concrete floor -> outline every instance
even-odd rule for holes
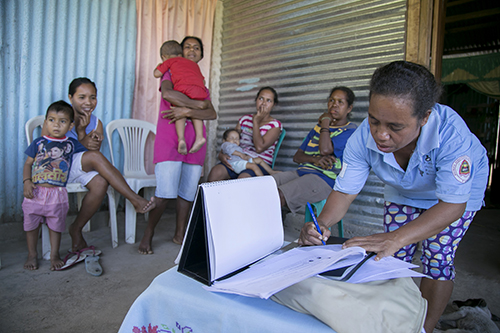
[[[133,301],[144,291],[155,277],[171,267],[180,247],[172,242],[174,223],[173,205],[165,213],[158,227],[153,245],[156,254],[145,256],[137,254],[137,244],[131,245],[124,243],[124,214],[119,212],[119,247],[111,249],[110,232],[104,222],[107,214],[103,212],[91,232],[85,234],[87,241],[103,251],[100,262],[105,272],[98,278],[87,273],[83,262],[65,271],[53,272],[49,270],[50,265],[48,261],[41,261],[38,271],[27,271],[22,268],[27,256],[25,241],[6,242],[0,243],[1,268],[0,273],[0,332],[88,332],[93,331],[116,332]],[[485,298],[493,314],[500,315],[500,238],[499,209],[484,209],[479,212],[459,249],[456,261],[457,273],[455,287],[451,300],[464,300],[470,298]],[[68,233],[63,233],[61,248],[61,254],[71,247]],[[143,217],[138,215],[137,238],[139,240],[146,225]],[[297,236],[288,234],[287,239]]]

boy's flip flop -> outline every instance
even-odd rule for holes
[[[86,271],[90,274],[94,276],[99,276],[101,275],[103,271],[101,266],[99,262],[99,256],[86,256],[85,261]]]
[[[75,253],[68,253],[64,259],[64,261],[63,259],[64,264],[62,267],[54,269],[57,271],[63,270],[72,266],[82,261],[86,258],[86,255],[82,255],[82,254],[78,252],[73,252]]]
[[[67,251],[70,253],[78,253],[83,254],[89,256],[98,256],[102,253],[101,250],[97,250],[96,251],[95,246],[91,245],[86,248],[84,248],[80,250],[74,252],[70,250]]]

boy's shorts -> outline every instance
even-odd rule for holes
[[[238,174],[247,168],[246,167],[247,163],[253,163],[253,159],[251,157],[248,161],[244,160],[242,160],[231,162],[230,163],[234,170],[234,172]]]
[[[155,173],[157,185],[156,188],[155,196],[159,198],[170,199],[176,199],[178,196],[187,201],[193,202],[201,176],[202,166],[198,165],[184,163],[179,161],[166,161],[164,162],[160,162],[155,165]]]
[[[463,215],[444,229],[440,233],[422,241],[422,253],[421,258],[423,269],[422,273],[435,280],[454,280],[455,276],[454,257],[459,244],[469,227],[476,213],[473,211],[465,211]],[[384,207],[384,228],[385,232],[393,231],[419,217],[425,210],[395,203],[389,202],[385,202]],[[411,262],[416,251],[416,244],[410,244],[397,251],[393,256],[407,262]]]
[[[82,157],[85,152],[80,152],[75,154],[74,154],[72,159],[72,163],[69,175],[68,183],[79,183],[83,186],[86,186],[99,172],[93,171],[87,172],[83,171],[82,166]]]
[[[66,228],[66,218],[69,207],[67,191],[65,187],[47,187],[37,186],[33,191],[34,198],[32,199],[24,198],[22,205],[24,216],[24,224],[23,222],[24,231],[29,231],[36,230],[44,221],[51,230],[58,232],[64,232]]]
[[[332,189],[325,180],[314,174],[306,174],[301,176],[300,177],[296,171],[285,171],[272,175],[276,182],[279,190],[282,192],[288,207],[292,213],[296,213],[308,202],[317,202],[326,199],[332,191]]]

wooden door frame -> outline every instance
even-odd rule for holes
[[[407,5],[406,39],[405,60],[417,63],[427,67],[435,76],[438,82],[440,82],[442,70],[442,61],[444,34],[444,29],[446,10],[446,0],[408,0]]]

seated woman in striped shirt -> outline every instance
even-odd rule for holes
[[[271,165],[275,148],[282,130],[282,123],[270,116],[273,108],[278,102],[278,96],[275,90],[271,87],[263,87],[259,91],[256,97],[256,113],[242,116],[239,120],[236,129],[241,134],[240,145],[246,154],[253,158],[260,158],[270,165]],[[239,178],[255,177],[255,171],[246,169],[237,174],[228,162],[229,156],[219,152],[219,159],[221,163],[214,166],[210,172],[208,177],[208,181],[215,181]],[[270,175],[265,169],[260,166],[259,167],[264,175]],[[259,128],[259,131],[254,131],[253,128]]]

